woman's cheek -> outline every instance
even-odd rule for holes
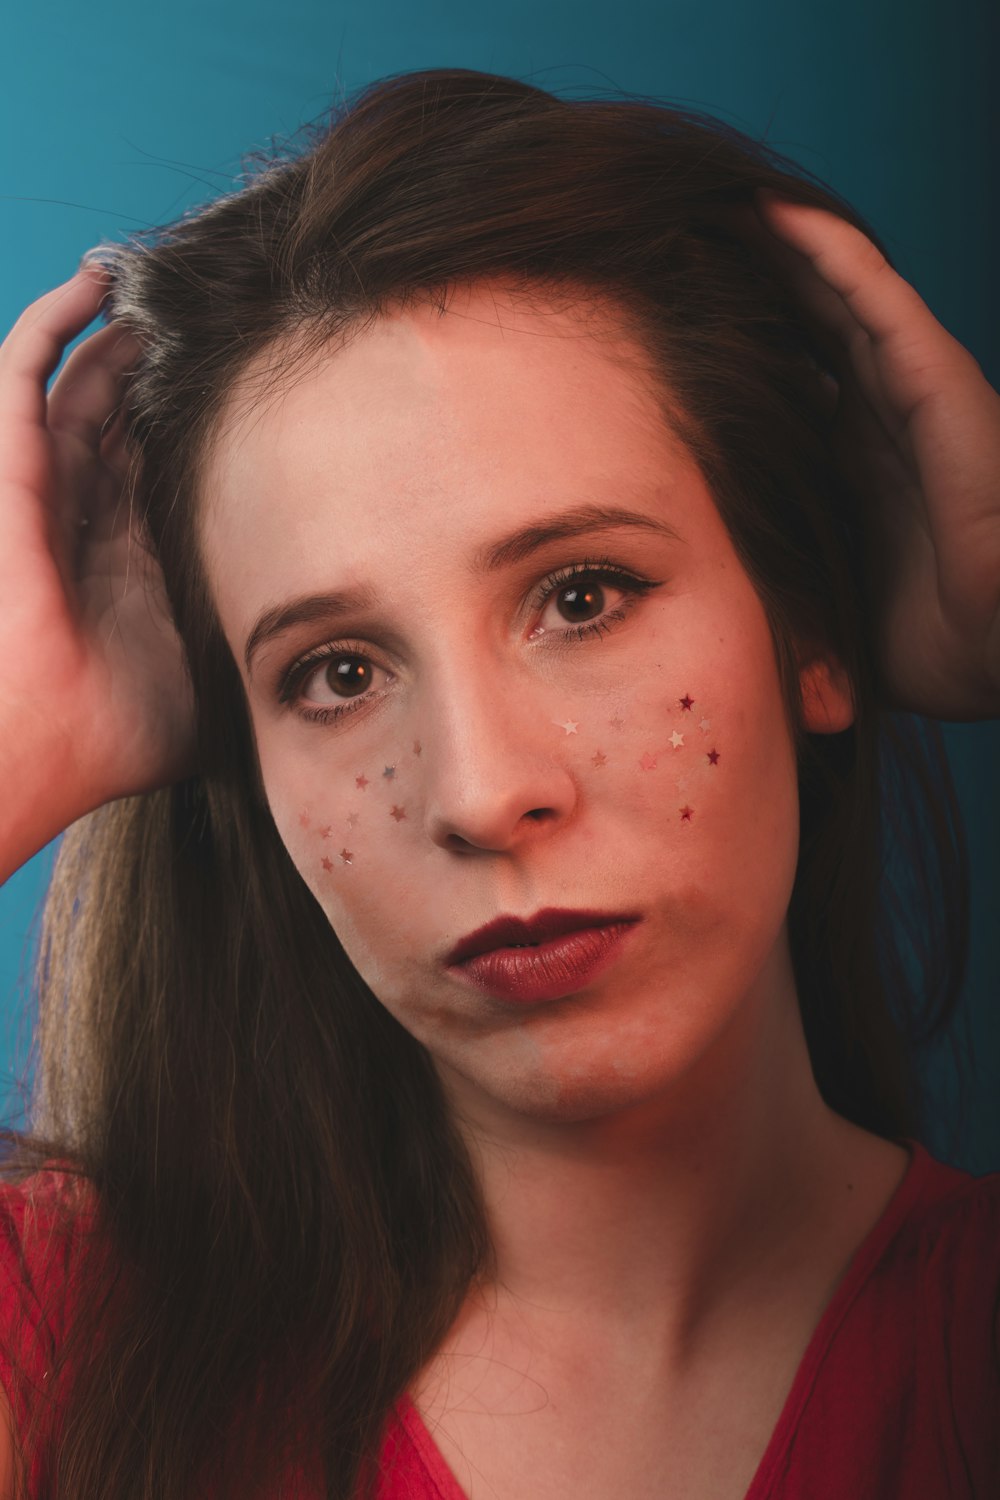
[[[714,695],[697,684],[680,683],[665,692],[627,697],[620,694],[606,705],[596,707],[592,702],[575,717],[553,722],[564,733],[567,751],[578,762],[581,783],[589,783],[596,793],[602,782],[613,782],[615,799],[655,814],[658,825],[673,824],[679,829],[693,827],[709,813],[725,780],[729,749]]]
[[[298,802],[283,809],[279,829],[299,872],[322,902],[325,894],[340,892],[349,897],[352,886],[378,871],[383,873],[393,857],[393,846],[400,843],[416,818],[416,779],[414,775],[423,753],[419,740],[412,741],[408,747],[375,764],[371,761],[351,767],[337,776],[335,786],[325,780],[321,796],[305,793]]]

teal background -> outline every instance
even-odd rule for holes
[[[551,90],[578,96],[629,91],[708,110],[800,161],[856,204],[886,242],[901,273],[915,285],[936,315],[974,354],[995,386],[1000,384],[996,183],[1000,129],[990,94],[1000,61],[1000,7],[977,0],[662,0],[588,4],[581,0],[534,0],[493,7],[401,0],[220,4],[182,0],[139,6],[131,0],[57,1],[7,10],[0,75],[0,222],[4,272],[0,286],[0,332],[36,297],[72,274],[83,251],[100,240],[174,218],[186,207],[236,187],[241,155],[293,131],[343,93],[389,73],[453,65],[511,74]],[[945,1128],[955,1114],[953,1075],[942,1061],[934,1071],[942,1096],[936,1148],[949,1159],[978,1171],[1000,1167],[1000,723],[945,727],[974,857],[973,961],[965,998],[977,1074],[963,1090],[964,1122],[957,1133]],[[35,857],[0,890],[0,1111],[17,1124],[21,1102],[13,1081],[26,1061],[30,1029],[31,922],[51,865],[55,844]]]

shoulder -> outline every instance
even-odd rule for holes
[[[75,1249],[94,1222],[96,1195],[92,1184],[79,1173],[59,1164],[52,1164],[17,1181],[0,1180],[0,1303],[14,1295],[27,1302],[40,1302],[50,1295],[69,1270]]]
[[[883,1215],[848,1266],[807,1352],[771,1451],[771,1464],[759,1495],[778,1500],[809,1494],[818,1500],[849,1495],[858,1500],[975,1500],[1000,1493],[1000,1173],[978,1177],[940,1162],[916,1142],[906,1141],[912,1160]]]
[[[956,1378],[972,1367],[992,1370],[1000,1380],[1000,1172],[977,1176],[937,1160],[921,1145],[908,1141],[912,1162],[895,1196],[846,1279],[853,1284],[855,1324],[868,1326],[896,1346],[905,1343],[915,1358],[921,1345],[936,1348],[941,1360],[946,1352]]]
[[[939,1161],[920,1145],[911,1142],[912,1163],[897,1196],[900,1201],[887,1211],[893,1233],[888,1237],[886,1263],[900,1277],[908,1272],[925,1287],[933,1283],[948,1289],[960,1301],[963,1294],[977,1295],[991,1286],[995,1294],[1000,1288],[1000,1171],[977,1176]]]
[[[990,1401],[995,1426],[1000,1433],[1000,1172],[977,1176],[941,1163],[916,1145],[897,1236],[890,1246],[876,1283],[891,1304],[893,1287],[898,1287],[902,1306],[913,1316],[915,1366],[958,1403]]]
[[[922,1146],[910,1141],[911,1165],[882,1219],[848,1271],[834,1305],[816,1367],[811,1417],[822,1407],[830,1430],[847,1442],[858,1464],[856,1494],[886,1496],[976,1496],[1000,1492],[1000,1442],[1000,1172],[978,1177],[934,1159]]]
[[[16,1428],[22,1431],[36,1396],[44,1390],[57,1350],[61,1347],[71,1310],[74,1265],[87,1232],[93,1222],[96,1196],[92,1185],[78,1173],[56,1162],[17,1181],[0,1180],[0,1378]]]
[[[70,1161],[50,1160],[39,1170],[10,1175],[10,1168],[0,1166],[0,1212],[5,1226],[25,1224],[30,1232],[40,1226],[53,1227],[85,1220],[93,1214],[96,1198],[94,1184]]]

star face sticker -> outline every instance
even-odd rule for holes
[[[709,761],[713,766],[717,764],[720,757],[718,752],[715,748],[706,754]]]
[[[351,828],[355,827],[359,819],[358,813],[353,811],[347,815],[346,820],[347,826]]]
[[[620,731],[624,726],[624,719],[617,715],[609,719],[609,723],[612,728]]]
[[[353,861],[353,853],[345,848],[340,851],[340,857],[343,863],[350,865]]]
[[[320,836],[324,839],[330,838],[332,833],[332,829],[330,825],[323,827],[320,831]]]
[[[693,810],[690,806],[686,806],[680,810],[682,821],[691,821],[693,812]]]
[[[396,769],[395,765],[388,765],[385,766],[382,774],[384,778],[390,779],[394,778]]]
[[[321,862],[323,870],[329,872],[333,870],[333,864],[329,857],[324,856]]]
[[[710,727],[710,720],[703,717],[699,724],[699,727],[702,733],[707,733]]]
[[[355,778],[357,788],[363,792],[370,783],[368,779],[362,774]]]
[[[393,805],[390,810],[390,815],[394,820],[398,822],[406,818],[405,808],[395,805]]]
[[[689,695],[685,694],[685,696],[678,701],[683,710],[690,711],[695,700],[691,699]]]
[[[642,756],[639,763],[642,769],[648,771],[654,769],[657,764],[657,756],[647,751]]]
[[[594,766],[599,768],[605,765],[607,758],[605,754],[599,749],[592,758],[592,763]]]
[[[568,721],[551,721],[556,725],[563,728],[568,736],[570,734],[576,734],[578,731],[578,721],[566,720]]]
[[[304,828],[308,828],[311,820],[309,814],[304,810],[299,813],[299,823]]]
[[[681,747],[684,742],[683,735],[680,734],[675,730],[670,737],[672,746],[675,750]]]

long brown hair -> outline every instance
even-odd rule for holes
[[[872,653],[861,501],[836,463],[832,415],[815,396],[823,360],[789,295],[726,217],[762,186],[837,211],[885,247],[849,204],[795,163],[709,116],[643,99],[567,100],[508,78],[453,68],[403,74],[366,88],[294,142],[250,159],[241,188],[170,225],[100,248],[114,281],[106,313],[137,332],[145,353],[129,379],[124,408],[134,463],[130,496],[160,562],[191,669],[199,719],[201,774],[181,784],[100,807],[63,835],[44,909],[38,963],[37,1079],[29,1133],[8,1132],[10,1181],[53,1161],[92,1187],[96,1234],[81,1238],[73,1271],[73,1324],[50,1366],[60,1431],[45,1475],[46,1495],[111,1499],[272,1495],[297,1460],[322,1494],[347,1500],[372,1467],[389,1409],[442,1338],[492,1254],[478,1183],[427,1054],[362,983],[279,838],[263,794],[242,682],[214,610],[198,544],[199,475],[225,400],[255,355],[276,349],[273,380],[289,379],[296,362],[361,332],[391,306],[491,276],[532,295],[593,298],[614,310],[642,350],[669,421],[699,462],[741,559],[767,610],[799,760],[802,848],[788,920],[798,989],[816,1082],[832,1108],[886,1137],[921,1133],[916,1051],[951,1015],[963,976],[967,879],[961,829],[937,728],[886,710]],[[851,676],[858,711],[853,728],[832,736],[802,733],[795,641],[833,649]],[[53,1414],[39,1394],[29,1450]],[[922,887],[894,903],[893,892],[916,870]],[[902,930],[908,920],[922,941],[916,956]]]

